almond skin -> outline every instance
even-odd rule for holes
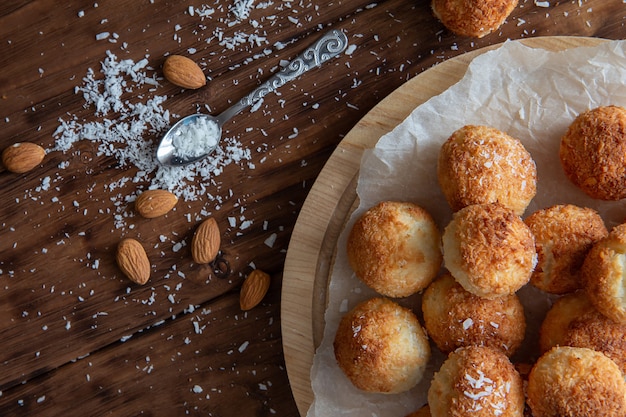
[[[6,169],[14,173],[20,174],[30,171],[42,162],[46,153],[43,147],[30,142],[20,142],[8,147],[2,153],[2,162]]]
[[[116,261],[119,267],[127,278],[140,285],[144,284],[149,280],[151,267],[146,253],[141,243],[134,239],[130,238],[126,238],[118,244],[116,256]]]
[[[156,190],[148,190],[141,193],[137,198],[135,202],[135,208],[142,217],[147,218],[156,218],[164,215],[174,208],[178,201],[178,199],[176,195],[166,190],[154,189]]]
[[[197,89],[206,85],[206,78],[201,68],[191,59],[180,55],[171,55],[166,58],[163,67],[163,73],[166,79],[173,84],[186,89]]]
[[[218,254],[221,243],[220,231],[217,223],[214,218],[209,218],[200,224],[194,234],[191,245],[191,252],[194,262],[198,264],[207,264],[213,261]]]
[[[245,311],[252,309],[262,301],[269,289],[271,278],[270,280],[270,275],[260,270],[254,269],[248,276],[242,285],[240,293],[240,308]]]

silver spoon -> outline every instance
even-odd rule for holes
[[[348,42],[346,35],[341,30],[330,30],[282,69],[243,98],[220,114],[216,116],[200,113],[187,116],[181,119],[166,132],[159,145],[156,152],[157,160],[164,166],[179,166],[189,164],[199,160],[207,156],[217,148],[224,124],[247,107],[255,104],[267,94],[274,91],[288,82],[293,80],[310,69],[315,68],[337,56],[346,49]]]

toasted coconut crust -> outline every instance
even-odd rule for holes
[[[626,375],[626,325],[617,323],[607,318],[595,310],[594,312],[579,318],[571,323],[564,341],[564,345],[576,347],[586,347],[603,353],[617,364],[624,375]]]
[[[455,131],[441,147],[438,159],[437,175],[443,193],[454,212],[472,204],[492,203],[497,202],[521,216],[536,193],[537,175],[535,162],[520,141],[497,129],[485,126],[467,125]]]
[[[428,392],[428,401],[433,417],[464,416],[474,416],[478,417],[489,416],[518,417],[523,415],[524,405],[524,394],[522,380],[519,374],[505,355],[499,350],[481,346],[471,346],[456,350],[450,354],[434,377]]]
[[[518,348],[524,339],[526,324],[523,306],[518,297],[514,294],[493,299],[479,297],[467,291],[449,274],[444,274],[431,283],[424,293],[422,301],[422,308],[425,326],[429,336],[443,353],[450,353],[458,348],[473,345],[483,345],[502,350],[507,356],[511,356]]]
[[[616,363],[624,375],[626,375],[626,324],[620,324],[606,317],[595,308],[584,291],[578,291],[559,298],[548,312],[542,324],[540,331],[540,351],[545,352],[556,346],[568,346],[589,348],[603,353]]]
[[[562,166],[567,177],[573,183],[592,198],[607,200],[618,200],[626,197],[626,109],[618,106],[602,106],[582,113],[574,120],[561,140],[559,153]]]
[[[565,342],[570,324],[580,317],[585,316],[595,310],[583,291],[579,291],[558,298],[550,308],[542,322],[539,333],[539,345],[541,353],[544,353],[556,346],[566,346]]]
[[[517,0],[433,0],[431,5],[435,16],[450,30],[459,35],[479,38],[484,36],[499,28],[517,5]]]
[[[584,259],[594,243],[606,237],[608,232],[601,217],[595,210],[567,204],[568,205],[557,205],[544,209],[538,210],[524,220],[534,235],[538,261],[537,265],[531,277],[531,284],[546,292],[554,294],[564,294],[582,288],[583,284],[580,272]]]
[[[614,227],[607,237],[596,243],[589,252],[583,264],[581,271],[586,292],[591,302],[602,314],[619,323],[626,324],[626,223]]]
[[[569,347],[556,347],[543,354],[533,367],[529,376],[527,391],[528,403],[535,417],[593,417],[597,416],[610,417],[623,417],[626,409],[626,384],[623,376],[618,366],[604,354],[587,348]]]
[[[410,310],[384,298],[374,298],[361,303],[344,316],[340,322],[334,341],[334,352],[338,364],[345,374],[356,387],[365,391],[383,393],[396,393],[405,391],[411,388],[421,380],[431,354],[428,339],[415,315]]]
[[[443,235],[444,264],[455,279],[468,291],[481,297],[492,298],[512,294],[528,283],[536,261],[535,242],[529,228],[520,218],[511,211],[496,203],[471,205],[455,213],[453,219],[446,228]]]
[[[442,257],[440,246],[440,233],[433,219],[426,210],[412,203],[384,201],[366,211],[355,223],[350,232],[347,243],[347,254],[348,260],[357,277],[380,294],[391,297],[405,297],[422,290],[433,280],[441,267]]]

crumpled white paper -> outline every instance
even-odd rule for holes
[[[350,416],[404,416],[426,403],[426,394],[433,374],[439,367],[443,358],[435,349],[429,370],[420,384],[409,392],[391,395],[366,393],[354,388],[336,364],[332,345],[337,326],[342,316],[359,302],[376,295],[355,277],[347,262],[345,251],[347,234],[356,218],[368,208],[383,200],[412,201],[427,209],[433,216],[442,230],[451,218],[451,211],[440,191],[436,175],[437,156],[441,145],[456,129],[468,124],[481,124],[495,127],[521,140],[536,162],[538,171],[538,193],[525,214],[556,204],[570,203],[599,210],[609,228],[626,220],[626,202],[603,202],[589,198],[566,179],[561,167],[558,154],[560,138],[574,118],[581,112],[602,105],[626,105],[626,41],[610,41],[595,47],[583,47],[557,52],[529,48],[516,41],[507,41],[500,47],[475,58],[461,81],[417,108],[394,130],[381,138],[374,149],[366,151],[362,159],[357,190],[360,203],[348,222],[338,241],[337,254],[328,289],[328,304],[325,316],[326,325],[322,342],[315,355],[311,375],[315,398],[307,417]],[[550,304],[549,298],[527,285],[519,294],[527,313],[529,339],[526,346],[529,352],[534,352],[533,342],[540,322]],[[411,305],[416,313],[421,316],[419,300],[401,300],[402,304]]]

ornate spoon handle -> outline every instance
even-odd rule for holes
[[[243,109],[256,103],[269,93],[274,91],[288,82],[293,80],[307,71],[320,65],[337,56],[347,48],[348,40],[345,34],[341,30],[334,29],[329,31],[299,55],[286,66],[217,117],[219,121],[220,126],[229,119],[243,110]]]

